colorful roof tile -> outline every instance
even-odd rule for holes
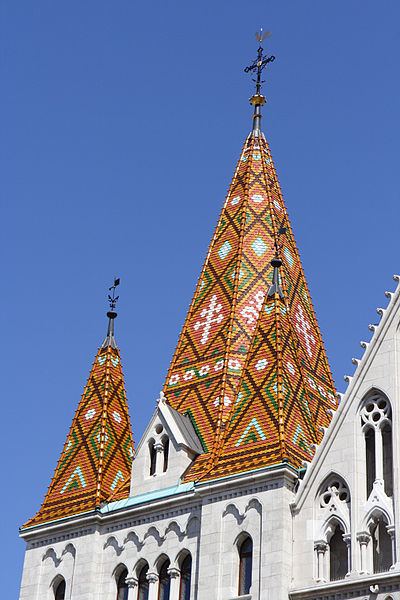
[[[302,458],[311,458],[313,445],[322,437],[320,429],[329,423],[326,407],[335,409],[337,405],[333,383],[304,275],[269,148],[264,135],[255,127],[244,145],[168,374],[164,389],[168,402],[177,410],[190,416],[206,452],[194,463],[186,478],[203,478],[225,452],[232,452],[238,469],[246,470],[288,459],[298,467]],[[272,282],[271,260],[278,246],[282,260],[281,275],[284,299],[274,300],[276,307],[271,309],[271,300],[266,301],[266,293]],[[233,448],[250,448],[249,442],[263,446],[262,456],[251,452],[246,460],[238,460]],[[232,461],[228,461],[222,471],[234,470]]]
[[[43,503],[37,515],[23,526],[27,527],[93,510],[104,501],[121,499],[129,496],[129,486],[133,453],[133,442],[124,385],[120,356],[113,334],[113,323],[116,313],[112,312],[107,337],[98,352],[54,475]]]

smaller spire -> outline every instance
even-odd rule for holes
[[[281,298],[285,297],[284,296],[282,289],[280,285],[279,267],[282,267],[282,262],[279,257],[277,251],[274,257],[271,261],[271,264],[274,270],[273,273],[272,285],[269,288],[267,294],[268,298],[274,296],[277,292]]]
[[[261,107],[266,103],[266,98],[261,93],[261,86],[264,80],[261,80],[261,74],[263,70],[267,68],[268,63],[275,61],[275,55],[268,56],[268,54],[263,55],[264,51],[261,45],[262,41],[267,37],[270,37],[271,33],[270,31],[263,32],[261,27],[260,32],[255,33],[256,40],[258,41],[259,45],[257,52],[257,58],[248,66],[244,70],[246,73],[251,72],[257,76],[253,80],[256,84],[256,92],[250,99],[250,103],[254,106],[253,123],[253,134],[258,135],[261,129],[260,127],[262,115],[261,114]]]
[[[120,279],[115,277],[113,287],[112,285],[109,289],[110,292],[112,289],[112,295],[108,294],[108,298],[110,309],[107,313],[107,317],[109,318],[108,328],[106,337],[101,347],[101,348],[105,348],[109,346],[116,350],[117,346],[114,336],[114,320],[117,316],[117,313],[115,311],[115,306],[120,296],[115,296],[115,292],[116,288],[120,283]]]
[[[286,234],[286,227],[281,227],[278,231],[278,237],[275,243],[275,255],[271,261],[271,265],[274,269],[273,274],[272,284],[267,292],[267,296],[270,297],[274,296],[277,292],[281,298],[285,297],[284,296],[282,289],[280,285],[280,280],[279,269],[282,265],[282,262],[279,256],[280,251],[279,242],[279,236]]]

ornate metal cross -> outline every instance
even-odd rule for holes
[[[268,54],[263,55],[264,51],[261,45],[262,41],[267,37],[271,36],[271,32],[268,31],[263,33],[262,29],[254,35],[255,36],[259,44],[257,52],[257,58],[253,61],[251,65],[247,66],[244,70],[246,73],[250,72],[255,74],[256,78],[252,80],[256,83],[256,95],[260,95],[261,88],[261,84],[265,82],[261,79],[261,75],[262,71],[266,68],[268,63],[272,62],[276,59],[274,55],[268,56]]]

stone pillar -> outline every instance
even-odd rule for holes
[[[390,570],[394,570],[394,566],[396,565],[396,554],[395,533],[395,529],[394,525],[390,525],[386,527],[387,531],[391,538],[392,546],[392,565],[390,569]]]
[[[380,427],[375,427],[375,480],[383,484],[383,445],[382,432]]]
[[[153,572],[148,572],[146,576],[147,579],[149,583],[149,594],[148,599],[151,600],[158,600],[158,584],[159,578],[157,573]]]
[[[128,597],[127,595],[128,600],[136,600],[137,592],[138,580],[134,577],[127,576],[125,580],[128,586]]]
[[[369,574],[369,568],[367,551],[367,547],[370,541],[371,537],[368,532],[362,532],[357,535],[357,539],[360,545],[360,574]]]
[[[170,578],[170,600],[179,600],[180,582],[180,570],[176,568],[172,567],[170,567],[167,572]]]
[[[317,573],[316,582],[326,582],[325,573],[325,555],[328,548],[327,542],[323,541],[319,541],[314,544],[314,549],[316,553],[317,557]]]
[[[348,570],[347,571],[346,577],[350,576],[350,574],[352,570],[352,565],[351,544],[351,534],[349,533],[342,536],[345,543],[346,543],[347,549]]]
[[[162,473],[163,473],[164,459],[164,447],[162,443],[158,442],[154,444],[154,448],[156,451],[156,463],[155,474],[158,475]]]

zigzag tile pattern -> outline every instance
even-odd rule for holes
[[[197,460],[187,474],[187,479],[203,478],[214,466],[224,447],[227,433],[232,427],[231,420],[243,382],[243,374],[254,351],[254,334],[272,277],[271,261],[278,243],[283,264],[281,269],[292,342],[297,356],[296,369],[301,365],[302,380],[313,424],[312,432],[303,435],[310,445],[319,437],[319,427],[327,424],[326,408],[336,408],[333,383],[311,301],[268,145],[264,136],[251,134],[246,140],[214,235],[206,259],[168,374],[164,390],[168,402],[178,411],[189,414],[207,453]],[[276,422],[270,421],[270,427],[276,427]],[[251,401],[246,410],[252,411]],[[272,454],[268,460],[276,461]],[[314,393],[320,389],[325,392]]]
[[[116,500],[130,495],[125,488],[130,479],[133,450],[133,443],[120,358],[119,349],[109,346],[99,349],[54,475],[42,506],[36,516],[23,526],[27,527],[92,510],[102,502],[111,499]]]

